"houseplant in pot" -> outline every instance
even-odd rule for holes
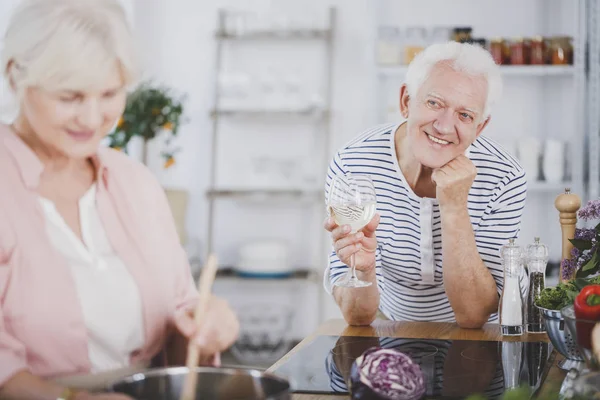
[[[165,168],[170,167],[175,161],[174,155],[179,150],[172,147],[172,139],[176,136],[183,121],[183,104],[184,98],[175,94],[171,89],[156,85],[149,81],[140,84],[133,92],[128,95],[125,110],[113,132],[109,133],[109,147],[127,151],[127,146],[133,137],[141,137],[143,141],[142,162],[147,165],[147,152],[148,142],[157,137],[162,133],[166,131],[165,149],[162,153]]]

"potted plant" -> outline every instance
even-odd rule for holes
[[[127,146],[133,137],[137,136],[143,138],[142,162],[147,163],[147,143],[163,132],[169,133],[165,143],[165,149],[161,154],[165,160],[164,165],[166,169],[175,163],[174,156],[179,149],[172,147],[172,140],[176,136],[183,121],[183,97],[175,95],[172,90],[165,87],[155,85],[148,80],[139,85],[133,92],[129,94],[124,112],[113,132],[109,133],[109,146],[127,152]]]
[[[565,327],[565,322],[561,310],[573,305],[576,298],[585,286],[600,284],[600,277],[598,273],[600,269],[600,257],[598,253],[600,234],[600,222],[593,228],[575,228],[574,238],[569,240],[573,246],[569,259],[565,258],[561,263],[561,274],[562,281],[557,286],[544,289],[535,302],[536,306],[541,309],[545,319],[547,333],[554,346],[566,359],[560,362],[561,368],[568,370],[572,368],[581,368],[584,359],[577,345],[577,341]],[[578,219],[585,221],[600,220],[600,200],[594,200],[578,211]]]

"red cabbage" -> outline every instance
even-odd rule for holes
[[[396,350],[374,347],[367,350],[352,363],[349,389],[353,399],[358,400],[372,399],[377,400],[414,400],[421,399],[426,390],[423,373],[419,365],[414,362],[408,355]]]

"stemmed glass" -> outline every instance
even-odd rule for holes
[[[348,174],[338,175],[333,178],[330,185],[327,202],[329,215],[333,218],[338,226],[350,225],[352,235],[357,232],[370,222],[374,216],[376,211],[376,196],[373,182],[370,175],[346,173]],[[350,270],[344,277],[335,283],[336,286],[352,288],[357,288],[370,286],[371,282],[363,281],[357,278],[355,268],[354,253],[350,260]]]

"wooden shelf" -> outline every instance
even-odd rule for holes
[[[504,66],[499,66],[503,76],[525,77],[528,76],[536,77],[551,76],[574,76],[576,72],[576,68],[571,65],[562,66],[554,65],[535,65],[513,66],[508,65]],[[397,66],[383,67],[378,67],[380,77],[398,77],[403,76],[407,73],[408,66]]]
[[[323,190],[295,189],[272,189],[268,188],[260,189],[225,188],[207,190],[207,196],[211,198],[234,198],[257,199],[286,199],[315,200],[324,194]]]
[[[320,109],[312,107],[306,107],[308,108],[290,109],[215,109],[211,111],[211,117],[218,117],[216,116],[225,117],[287,117],[324,117],[328,115],[329,111],[325,109]]]
[[[216,32],[215,37],[220,40],[227,40],[231,41],[236,40],[303,40],[328,39],[331,37],[332,32],[327,29],[301,29],[299,30],[270,30],[249,32],[244,34],[232,34],[224,32]]]
[[[312,269],[308,267],[304,268],[300,268],[295,270],[289,274],[250,274],[238,271],[233,267],[220,267],[217,272],[216,279],[237,279],[244,280],[267,281],[296,280],[301,280],[316,281],[319,275]]]

